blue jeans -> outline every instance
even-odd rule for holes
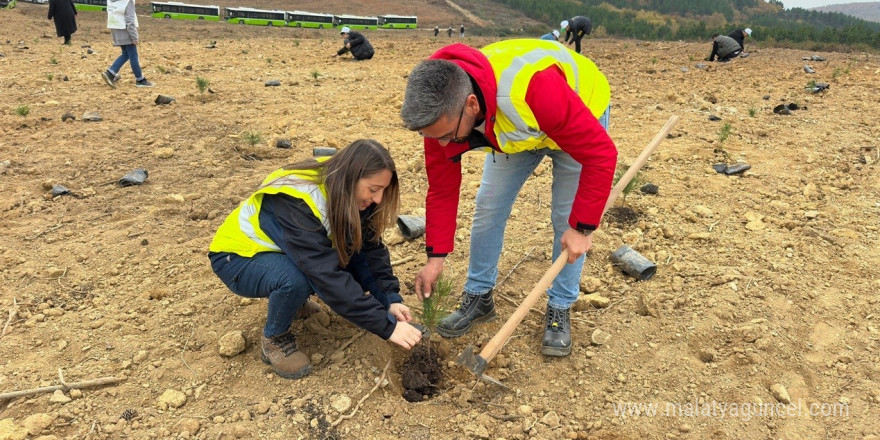
[[[127,61],[129,61],[134,75],[137,81],[144,79],[144,77],[139,62],[137,47],[136,45],[123,45],[120,46],[122,53],[114,62],[108,70],[115,75],[119,73],[119,71],[125,63]]]
[[[545,156],[552,160],[553,181],[551,191],[551,217],[554,233],[553,260],[561,253],[561,236],[569,228],[568,220],[580,180],[581,165],[566,152],[546,148],[538,150],[509,155],[497,154],[495,158],[490,153],[485,160],[480,188],[477,193],[475,210],[471,232],[470,255],[467,279],[463,290],[470,294],[486,293],[495,286],[498,274],[498,261],[502,250],[505,227],[516,198],[523,185]],[[584,259],[583,255],[572,264],[565,265],[548,291],[548,306],[565,310],[578,299],[579,285]],[[599,118],[600,124],[607,130],[609,122],[610,106]]]
[[[261,252],[249,258],[230,253],[220,252],[209,255],[213,271],[232,292],[240,296],[251,298],[268,298],[268,314],[262,335],[269,337],[280,335],[288,330],[298,309],[305,304],[311,294],[316,294],[322,298],[322,293],[317,291],[307,277],[286,254],[275,252]],[[377,284],[366,260],[362,254],[356,253],[351,258],[347,269],[364,290],[368,291],[388,309],[390,301]]]

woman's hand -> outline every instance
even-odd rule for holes
[[[389,338],[389,341],[393,342],[408,350],[410,349],[421,340],[422,334],[420,330],[406,322],[398,321],[392,334]]]
[[[409,308],[401,303],[392,303],[389,308],[389,312],[396,318],[398,322],[407,322],[407,323],[412,321],[412,316]]]

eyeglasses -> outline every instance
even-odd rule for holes
[[[423,137],[429,139],[433,139],[439,141],[454,143],[462,143],[466,141],[468,137],[467,135],[460,137],[458,135],[463,117],[463,113],[466,105],[461,108],[461,110],[456,128],[452,135],[448,135],[440,137],[434,138],[426,135],[420,130],[418,130],[418,134]]]

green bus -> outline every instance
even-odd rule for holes
[[[275,10],[265,10],[243,7],[234,8],[226,7],[226,21],[230,23],[269,26],[286,26],[285,15],[285,11]]]
[[[211,5],[200,5],[188,4],[177,2],[151,2],[152,16],[156,18],[172,19],[193,20],[219,21],[220,17],[220,10],[219,6]]]
[[[287,26],[301,28],[316,28],[320,29],[333,27],[333,15],[329,14],[305,12],[306,11],[288,11],[286,14],[286,18]]]
[[[344,27],[346,26],[352,29],[378,29],[378,17],[357,16],[351,15],[334,15],[334,25],[338,28]]]
[[[417,29],[417,16],[409,16],[387,15],[380,15],[378,18],[378,27],[385,29]]]
[[[73,0],[76,10],[81,11],[106,11],[107,7],[107,0]]]

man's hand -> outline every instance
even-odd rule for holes
[[[443,269],[445,258],[441,257],[432,257],[428,259],[427,264],[420,270],[415,279],[415,287],[416,293],[420,300],[423,300],[431,296],[432,290]]]
[[[586,236],[572,228],[565,231],[560,241],[563,249],[568,249],[569,253],[568,263],[570,264],[590,249],[592,245],[592,234]]]
[[[401,303],[392,303],[389,308],[389,312],[400,322],[411,322],[412,316],[409,308]]]
[[[406,322],[398,321],[392,334],[389,338],[390,341],[395,343],[406,349],[410,349],[421,340],[422,334],[420,330]]]

